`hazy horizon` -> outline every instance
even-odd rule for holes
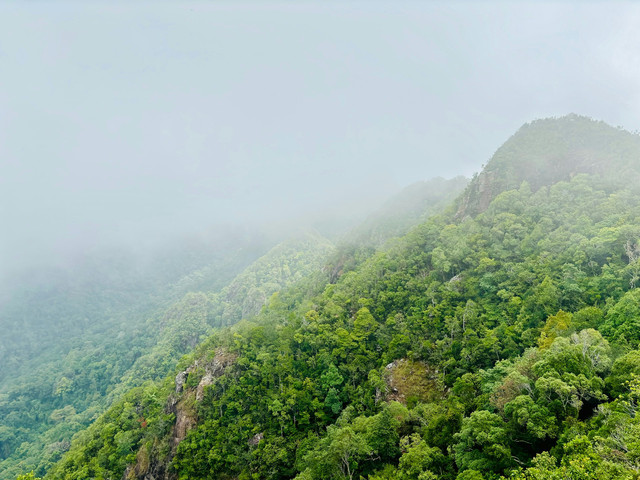
[[[107,244],[146,245],[160,239],[200,233],[215,225],[277,223],[341,205],[368,204],[414,182],[435,177],[472,176],[525,121],[576,112],[636,131],[640,126],[640,38],[636,32],[640,7],[629,3],[603,3],[403,2],[218,2],[212,3],[16,2],[0,3],[0,177],[2,234],[0,256],[3,272],[50,262],[52,257]]]

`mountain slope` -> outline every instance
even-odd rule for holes
[[[424,222],[431,216],[444,210],[462,192],[469,182],[465,177],[459,176],[451,179],[435,178],[427,181],[417,182],[406,187],[387,201],[383,206],[373,213],[363,222],[346,235],[341,242],[363,246],[381,247],[390,238],[404,235],[412,227]]]
[[[49,479],[121,478],[255,478],[311,480],[332,478],[405,479],[496,479],[502,476],[518,478],[637,479],[635,446],[640,440],[640,422],[636,413],[640,390],[633,374],[640,374],[640,289],[640,193],[619,182],[615,152],[592,153],[599,170],[571,175],[566,181],[546,172],[517,180],[522,154],[512,156],[515,167],[491,167],[497,182],[481,212],[435,216],[312,295],[301,285],[276,295],[257,318],[217,332],[181,362],[174,377],[127,392],[103,417],[75,438],[70,450],[47,475]],[[566,118],[545,121],[549,145],[578,145],[565,130]],[[559,172],[573,172],[577,152],[564,146],[547,158],[557,158]],[[584,138],[610,135],[612,128],[589,121],[575,131]],[[640,170],[640,150],[628,148],[623,158],[628,178]],[[508,150],[527,152],[513,137]],[[468,189],[457,205],[471,205]],[[629,146],[636,141],[621,131]]]
[[[230,236],[226,241],[231,248],[205,249],[197,243],[185,244],[178,255],[170,251],[153,270],[140,269],[138,259],[132,258],[114,265],[123,265],[123,273],[114,270],[110,262],[102,267],[113,276],[108,285],[89,281],[92,277],[76,279],[77,290],[89,287],[102,296],[102,286],[116,298],[139,298],[139,317],[129,311],[118,314],[125,320],[117,324],[113,306],[108,297],[100,313],[113,315],[108,320],[98,316],[90,317],[95,330],[76,332],[78,326],[67,321],[69,307],[82,309],[84,304],[73,296],[65,303],[64,291],[51,291],[51,299],[56,302],[62,301],[63,308],[55,310],[61,322],[67,322],[68,335],[77,345],[71,351],[65,342],[53,342],[58,361],[48,364],[43,355],[34,355],[29,366],[22,364],[26,374],[20,375],[14,371],[4,387],[4,396],[0,398],[0,408],[7,419],[0,423],[3,433],[0,442],[0,478],[10,478],[29,465],[41,474],[68,448],[71,435],[96,417],[108,405],[132,387],[163,376],[173,368],[180,356],[217,328],[257,314],[274,293],[293,282],[299,282],[297,298],[302,298],[310,292],[320,292],[326,280],[326,268],[320,268],[334,247],[317,233],[300,233],[279,244],[243,271],[229,285],[219,289],[229,278],[225,265],[236,266],[259,251],[251,246],[261,247],[283,233],[261,235],[258,243],[250,235]],[[441,196],[456,194],[447,190],[445,182],[436,182],[439,188],[424,194],[415,195],[394,211],[406,228],[413,217],[427,214],[442,206]],[[40,309],[50,317],[52,312],[39,289],[31,293]],[[141,288],[149,283],[153,285],[149,290],[151,305],[163,305],[152,312],[144,302]],[[374,221],[369,220],[368,227],[381,229]],[[22,308],[18,297],[12,305]],[[183,272],[176,282],[174,272]],[[86,295],[85,301],[90,303],[93,297]],[[224,263],[215,263],[214,259],[222,259]],[[45,279],[43,286],[53,283]]]
[[[246,269],[239,275],[212,300],[215,306],[211,313],[213,326],[226,326],[234,324],[242,319],[257,315],[273,294],[285,287],[320,271],[328,256],[334,249],[333,245],[326,239],[314,232],[305,232],[276,246],[266,255],[257,260],[253,265]]]
[[[144,259],[125,251],[98,252],[71,266],[39,272],[34,276],[16,279],[9,296],[0,308],[0,325],[4,331],[0,345],[0,358],[3,364],[0,374],[0,463],[0,478],[11,478],[11,470],[18,465],[51,464],[67,449],[72,435],[92,421],[108,404],[113,389],[138,358],[153,347],[157,341],[157,325],[166,309],[197,285],[220,289],[248,264],[268,249],[270,239],[237,231],[227,233],[226,238],[215,234],[191,243],[189,252],[171,246]]]
[[[327,257],[334,247],[328,240],[316,233],[302,232],[275,246],[237,275],[229,284],[219,291],[206,293],[200,292],[189,294],[165,312],[163,320],[160,324],[156,324],[159,330],[156,345],[146,354],[141,356],[125,374],[116,392],[123,393],[125,388],[140,384],[145,381],[161,378],[174,368],[181,356],[190,351],[203,339],[222,326],[232,325],[246,318],[251,318],[257,315],[273,294],[303,279],[320,272]]]

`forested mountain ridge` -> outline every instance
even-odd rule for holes
[[[640,424],[638,418],[640,359],[640,194],[633,180],[640,167],[637,137],[587,119],[571,116],[543,121],[545,126],[532,149],[544,150],[564,144],[551,158],[566,178],[532,170],[517,183],[518,167],[528,163],[519,153],[510,156],[516,167],[500,167],[500,153],[489,162],[496,180],[482,204],[468,192],[479,192],[476,179],[455,205],[474,205],[436,215],[319,289],[300,283],[275,295],[256,318],[219,331],[181,361],[174,375],[128,392],[91,426],[76,436],[70,449],[45,477],[52,479],[120,478],[241,479],[459,479],[638,479]],[[624,149],[624,156],[604,150],[592,153],[599,170],[574,173],[577,139],[613,135],[612,147]],[[515,135],[510,141],[509,152],[528,152]]]

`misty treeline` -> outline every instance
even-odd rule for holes
[[[51,427],[72,429],[75,413],[72,401],[60,400],[41,425],[51,436],[34,443],[33,463],[19,465],[15,444],[7,443],[12,476],[34,472],[18,478],[77,479],[97,478],[262,479],[455,479],[460,480],[537,479],[638,479],[640,432],[640,327],[640,137],[582,117],[571,116],[529,123],[511,138],[459,196],[425,218],[411,214],[417,225],[397,238],[376,241],[378,227],[361,227],[370,234],[332,249],[321,237],[307,237],[302,247],[283,248],[262,274],[249,270],[214,293],[191,293],[165,311],[178,326],[144,353],[153,361],[141,361],[121,389],[111,380],[118,395],[106,396],[100,405],[109,407],[67,445],[59,448],[55,457],[35,453],[37,444],[47,453],[56,435]],[[203,332],[178,348],[171,347],[174,336],[194,325],[204,325]],[[32,398],[27,391],[2,396],[2,406]],[[24,425],[4,425],[3,438],[19,435]],[[297,265],[300,273],[287,282],[285,266]],[[245,301],[254,297],[259,307],[247,314]],[[252,290],[262,288],[265,300],[251,294]],[[153,370],[166,357],[166,369]],[[25,426],[39,424],[25,416]],[[237,313],[224,321],[224,311]]]

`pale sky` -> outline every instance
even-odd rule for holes
[[[522,123],[538,118],[576,112],[633,130],[640,128],[640,7],[632,3],[594,2],[407,2],[392,0],[358,2],[314,1],[280,2],[76,2],[32,1],[0,2],[0,264],[5,271],[12,267],[49,261],[62,251],[112,242],[133,242],[198,231],[218,223],[279,220],[356,199],[376,196],[421,179],[473,174]]]

